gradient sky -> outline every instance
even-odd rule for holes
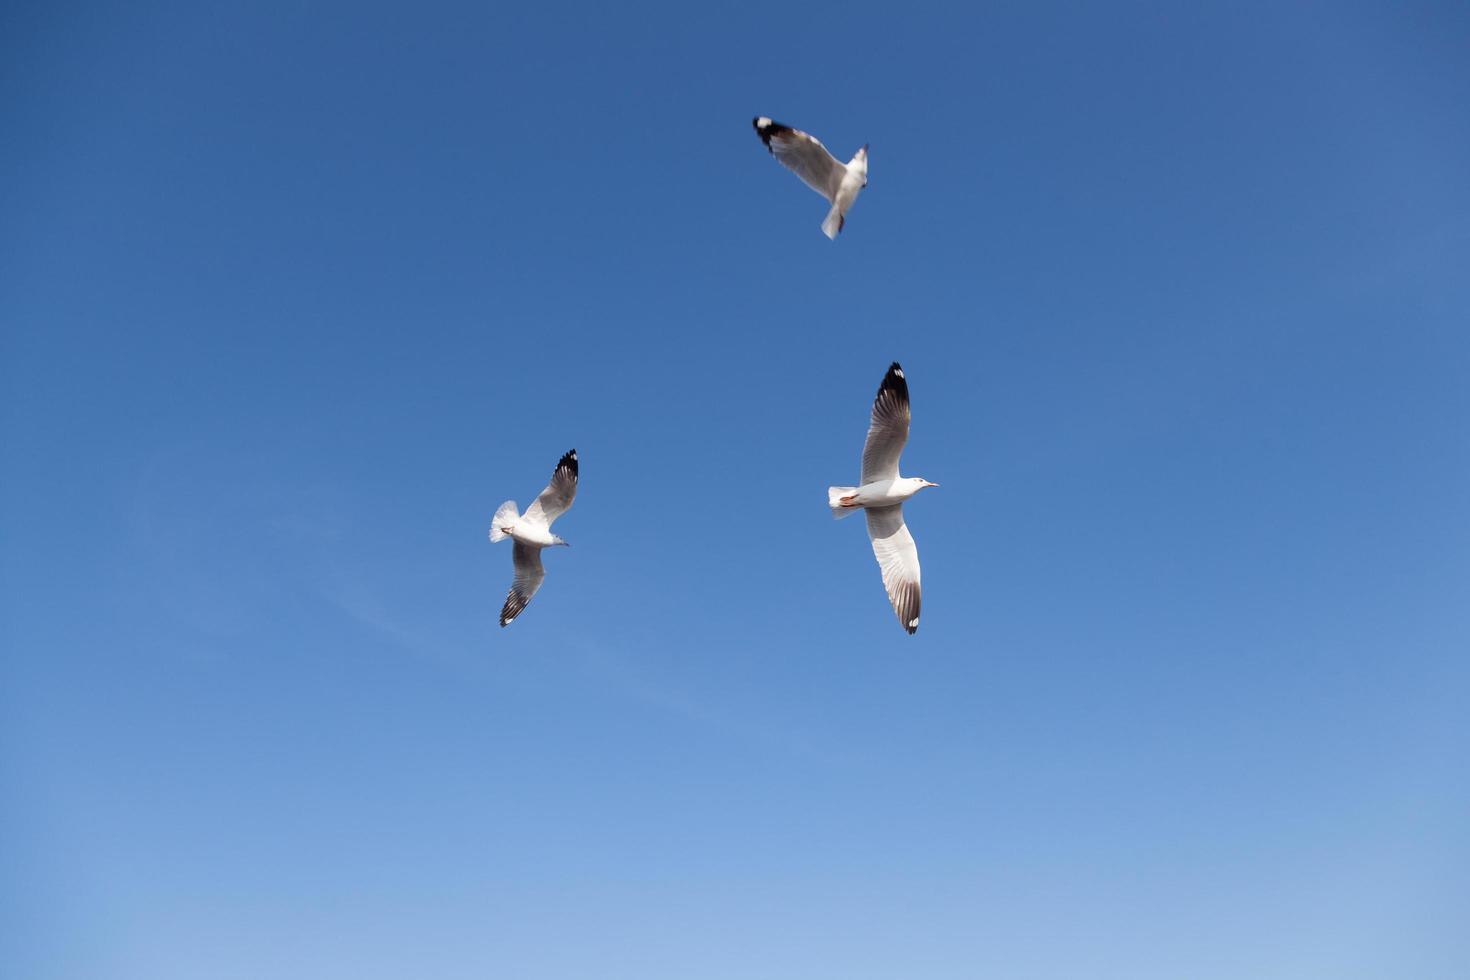
[[[1470,236],[1470,13],[1455,4],[732,5],[21,3],[0,15],[0,403],[3,408],[3,670],[0,721],[0,974],[20,978],[1107,978],[1455,978],[1470,967]],[[861,522],[832,522],[824,488],[854,481],[872,392],[892,359],[907,370],[915,414],[904,470],[941,483],[907,508],[925,570],[924,625],[908,638],[889,609]],[[541,592],[512,628],[497,627],[511,550],[484,538],[497,503],[530,500],[573,445],[583,477]],[[818,230],[826,205],[768,157],[749,125],[758,113],[813,131],[840,157],[871,143],[871,182],[835,245]]]

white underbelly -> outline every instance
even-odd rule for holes
[[[542,547],[546,547],[554,544],[554,539],[548,530],[522,524],[518,524],[511,529],[510,536],[516,541],[524,544]]]
[[[897,490],[893,481],[881,481],[862,486],[858,489],[857,498],[857,505],[864,507],[879,507],[892,506],[903,502],[910,494],[905,494]]]

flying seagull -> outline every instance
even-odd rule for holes
[[[903,521],[902,503],[922,489],[939,485],[918,477],[899,477],[899,459],[907,440],[910,424],[910,404],[906,378],[900,365],[895,361],[886,373],[874,401],[870,425],[863,451],[860,487],[829,487],[829,505],[836,520],[865,509],[868,531],[888,596],[902,626],[912,635],[918,628],[920,613],[920,567],[915,542]]]
[[[505,627],[522,612],[539,588],[544,578],[541,554],[543,547],[569,544],[549,531],[552,523],[571,507],[576,493],[578,480],[578,456],[573,448],[561,457],[547,486],[523,515],[518,515],[516,501],[506,501],[496,511],[489,533],[489,540],[495,543],[507,537],[513,538],[513,559],[515,575],[500,616],[500,626]]]
[[[768,117],[756,117],[753,121],[754,128],[773,156],[831,203],[831,209],[822,225],[823,232],[833,241],[845,223],[845,215],[862,189],[867,186],[868,146],[864,145],[846,166],[834,158],[821,142],[811,135],[776,122]]]

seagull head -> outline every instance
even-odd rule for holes
[[[939,484],[920,478],[921,484],[921,488],[934,487],[938,487]]]
[[[570,546],[570,543],[556,535],[552,535],[553,541],[553,546]]]

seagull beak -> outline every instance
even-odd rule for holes
[[[939,487],[939,484],[933,482],[929,482],[928,481],[927,486],[932,487]]]

